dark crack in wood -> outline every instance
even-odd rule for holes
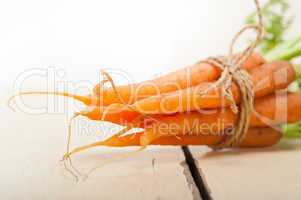
[[[203,179],[196,164],[194,159],[188,147],[187,146],[183,146],[181,147],[185,157],[185,160],[187,164],[192,177],[195,184],[202,198],[202,200],[212,200],[212,197],[211,197],[209,192]]]

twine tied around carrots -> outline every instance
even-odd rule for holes
[[[232,130],[231,135],[227,136],[225,140],[221,143],[217,145],[210,147],[214,149],[219,149],[227,147],[232,147],[238,145],[244,138],[246,134],[249,127],[249,116],[253,109],[254,96],[253,85],[251,78],[247,71],[240,66],[247,60],[263,37],[263,27],[261,11],[260,6],[258,0],[254,0],[256,7],[256,14],[258,18],[258,24],[248,25],[244,27],[236,34],[231,43],[229,51],[228,56],[224,57],[210,57],[202,62],[208,63],[217,67],[221,69],[222,71],[221,75],[218,80],[211,85],[207,90],[199,92],[201,96],[206,94],[212,89],[216,88],[220,88],[223,96],[225,96],[227,101],[229,101],[231,109],[235,114],[238,114],[238,120],[236,126]],[[255,40],[248,46],[237,56],[233,56],[234,47],[235,43],[244,32],[251,29],[251,30],[255,30],[257,35]],[[236,105],[231,88],[233,80],[237,84],[240,91],[241,99],[241,103],[239,107]]]

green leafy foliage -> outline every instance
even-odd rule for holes
[[[265,32],[265,36],[264,40],[260,43],[259,47],[262,53],[264,54],[270,51],[271,50],[284,40],[284,35],[290,26],[292,22],[293,18],[289,15],[288,17],[289,5],[285,0],[270,0],[262,7],[261,12],[261,13],[263,17],[263,23]],[[247,17],[246,22],[248,24],[252,24],[256,23],[257,18],[255,13],[254,13]]]
[[[284,134],[286,138],[300,138],[301,136],[301,123],[297,123],[293,124],[289,124],[283,125]]]
[[[297,84],[298,82],[299,89],[300,91],[301,85],[301,65],[296,65],[295,69],[296,67],[296,76],[297,74],[296,78]]]
[[[270,61],[273,60],[283,60],[292,61],[292,60],[301,56],[301,35],[297,37],[292,39],[286,40],[280,43],[271,50],[265,54],[265,58]]]

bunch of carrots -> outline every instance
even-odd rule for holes
[[[237,121],[237,116],[230,107],[229,101],[224,96],[221,88],[213,88],[203,95],[199,95],[202,91],[206,90],[219,78],[221,71],[218,67],[204,62],[200,62],[193,65],[154,79],[135,84],[120,86],[115,86],[110,76],[104,72],[105,80],[111,83],[113,87],[103,88],[103,82],[95,86],[93,94],[86,96],[80,96],[63,93],[54,93],[59,95],[70,96],[86,104],[87,109],[76,114],[84,116],[92,120],[99,120],[106,121],[125,126],[122,130],[106,140],[80,147],[68,152],[66,156],[96,146],[112,146],[116,147],[158,145],[208,145],[213,146],[222,143],[228,136],[229,130],[233,129]],[[238,146],[243,147],[263,147],[275,144],[280,140],[282,133],[276,127],[282,124],[296,122],[301,120],[301,93],[293,93],[285,90],[295,79],[295,71],[292,65],[286,61],[272,61],[268,62],[258,53],[254,53],[240,66],[248,72],[252,80],[255,100],[253,112],[250,116],[250,127],[246,136]],[[234,81],[231,88],[235,102],[239,105],[241,100],[240,90]],[[142,128],[142,131],[130,134],[126,134],[131,128]]]
[[[93,120],[103,120],[126,126],[120,132],[108,139],[74,149],[68,155],[96,146],[113,146],[117,147],[130,146],[165,145],[205,145],[214,146],[221,143],[226,139],[238,120],[236,114],[230,109],[230,104],[224,96],[220,88],[211,89],[206,95],[200,95],[200,92],[209,89],[211,84],[217,80],[221,74],[220,69],[207,63],[201,62],[193,65],[154,79],[130,85],[120,86],[115,86],[108,74],[104,73],[106,80],[111,82],[112,87],[104,90],[103,83],[96,85],[91,95],[85,97],[73,96],[87,105],[86,111],[77,113]],[[274,145],[280,140],[283,135],[280,125],[301,121],[301,92],[290,92],[286,89],[291,83],[296,82],[296,76],[294,68],[290,61],[301,56],[300,36],[290,40],[284,40],[284,34],[290,26],[293,20],[287,14],[289,6],[285,0],[269,0],[262,8],[262,14],[265,19],[264,28],[267,36],[260,43],[259,53],[253,53],[241,66],[250,74],[253,85],[253,90],[255,98],[253,112],[250,116],[249,130],[243,140],[236,146],[243,147],[262,147]],[[239,88],[236,83],[232,83],[232,91],[236,104],[239,105],[241,100]],[[130,134],[124,134],[134,127],[144,128],[142,132]],[[246,22],[252,24],[256,21],[255,13],[248,16]],[[276,11],[280,7],[280,12]]]
[[[149,145],[204,145],[215,146],[225,141],[237,123],[238,118],[231,108],[229,100],[225,97],[222,88],[211,88],[212,84],[220,77],[221,71],[218,67],[206,62],[199,62],[193,65],[154,79],[128,85],[116,86],[108,73],[103,71],[104,81],[95,86],[92,94],[85,96],[74,95],[66,93],[53,93],[53,94],[71,97],[85,104],[87,108],[83,111],[76,113],[76,116],[81,115],[93,120],[107,121],[124,126],[122,130],[106,140],[76,148],[66,153],[66,157],[89,148],[99,146],[110,146],[115,147],[138,146],[145,147]],[[252,53],[241,67],[249,73],[253,84],[254,100],[254,108],[249,117],[250,119],[249,129],[246,135],[236,147],[264,147],[276,144],[282,138],[282,132],[279,125],[301,121],[301,93],[287,91],[288,86],[297,79],[294,68],[287,58],[292,60],[293,56],[287,56],[287,51],[278,51],[266,57],[261,53]],[[237,84],[233,82],[231,88],[234,100],[238,107],[241,101],[241,94]],[[132,128],[141,128],[139,132],[128,133]],[[106,82],[110,82],[112,87],[107,88],[103,87]],[[202,91],[207,91],[206,94],[201,95]],[[278,48],[275,44],[272,48]],[[21,94],[33,94],[31,92]]]
[[[221,88],[214,88],[204,95],[200,95],[200,91],[206,90],[220,75],[220,69],[208,63],[201,62],[194,65],[149,81],[123,86],[115,86],[113,82],[113,87],[104,89],[101,84],[96,85],[92,95],[83,97],[79,96],[73,96],[87,105],[87,109],[79,114],[94,120],[103,120],[125,126],[123,130],[106,140],[78,148],[69,153],[72,154],[94,146],[112,146],[117,147],[132,146],[163,145],[216,145],[222,142],[227,136],[228,130],[234,127],[238,117],[229,106],[229,101],[224,97]],[[301,93],[292,93],[285,90],[295,79],[295,72],[293,66],[287,61],[275,61],[267,62],[259,53],[253,53],[242,66],[251,75],[255,97],[254,110],[250,116],[250,127],[246,136],[238,147],[261,147],[273,145],[279,141],[282,135],[281,131],[275,127],[281,124],[295,122],[301,120]],[[235,102],[239,105],[241,99],[239,90],[235,82],[231,84]],[[139,133],[125,134],[129,129],[138,127],[144,129]],[[104,73],[108,81],[112,81],[108,74]]]

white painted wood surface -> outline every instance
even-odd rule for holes
[[[108,160],[112,160],[104,166],[96,170],[86,179],[76,183],[73,180],[66,172],[59,161],[65,150],[66,131],[67,123],[66,118],[62,115],[27,115],[23,113],[2,110],[0,114],[1,122],[0,126],[1,134],[1,143],[0,147],[1,155],[0,159],[1,167],[0,174],[1,178],[0,185],[0,199],[7,199],[108,199],[149,199],[153,200],[166,199],[193,199],[192,186],[187,184],[186,176],[184,174],[184,168],[181,164],[184,158],[180,148],[171,147],[159,148],[151,148],[134,155],[130,158],[118,159],[122,153],[127,152],[134,151],[134,148],[126,149],[121,149],[99,148],[73,156],[73,163],[80,171],[85,172],[92,167],[100,165]],[[78,136],[78,140],[83,144],[87,143],[88,137]]]
[[[220,200],[233,200],[237,199],[254,200],[267,199],[280,200],[284,199],[297,200],[301,199],[301,172],[300,168],[301,162],[301,140],[282,140],[279,144],[273,147],[260,149],[252,149],[230,150],[216,152],[212,152],[208,147],[191,147],[191,150],[207,183],[213,199]]]

